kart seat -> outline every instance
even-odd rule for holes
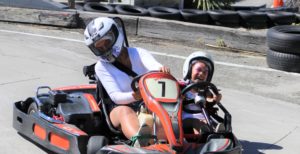
[[[96,91],[96,100],[99,102],[101,102],[101,105],[105,119],[106,119],[106,124],[107,122],[108,127],[110,130],[112,132],[119,135],[123,133],[115,128],[114,127],[111,122],[109,117],[108,108],[108,103],[113,103],[113,102],[110,98],[102,84],[98,78],[96,76],[96,82],[97,86]]]
[[[110,120],[108,110],[108,103],[113,103],[113,102],[110,98],[103,86],[101,82],[97,77],[95,73],[95,65],[96,63],[93,64],[88,66],[84,66],[83,70],[83,74],[86,76],[88,76],[90,80],[92,80],[93,83],[96,83],[97,86],[96,91],[96,98],[95,98],[97,102],[100,102],[101,106],[106,122],[107,125],[110,131],[114,133],[119,135],[123,133],[122,132],[113,127],[113,126]]]

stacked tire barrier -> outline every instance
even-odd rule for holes
[[[87,2],[89,3],[85,3],[85,6],[84,4],[83,9],[86,11],[93,12],[108,13],[115,13],[115,8],[113,6],[104,4],[101,4],[97,2]]]
[[[148,16],[165,19],[182,21],[195,23],[202,24],[206,24],[222,26],[227,27],[241,27],[257,29],[265,28],[269,28],[274,26],[283,25],[290,25],[294,23],[300,22],[300,14],[298,14],[298,8],[289,8],[285,7],[275,8],[250,8],[244,7],[240,10],[236,7],[234,11],[230,10],[217,10],[205,11],[193,9],[184,9],[180,10],[173,8],[164,7],[158,6],[154,7],[144,8],[138,6],[126,5],[111,5],[101,4],[98,2],[86,2],[82,8],[86,11],[105,13],[114,13],[126,15],[141,16]]]
[[[241,23],[240,21],[241,26],[248,28],[255,28],[257,29],[264,28],[268,27],[268,15],[264,12],[252,11],[246,10],[242,10],[244,11],[238,11],[239,17],[240,15]]]
[[[267,42],[269,49],[267,52],[267,63],[270,68],[276,69],[289,72],[295,72],[300,73],[300,26],[285,25],[283,26],[276,26],[272,28],[269,29],[267,33]]]
[[[179,10],[178,9],[163,7],[156,6],[158,7],[152,7],[148,8],[150,15],[153,17],[165,19],[175,20],[179,20],[180,22],[181,18],[181,15]]]
[[[203,24],[208,24],[209,22],[209,15],[206,11],[191,9],[183,9],[179,11],[182,16],[184,21],[189,22]]]
[[[118,14],[130,15],[139,16],[147,16],[148,14],[148,10],[144,8],[136,6],[126,5],[119,5],[115,7],[116,10]]]
[[[238,27],[240,22],[239,14],[235,11],[223,10],[216,10],[212,11],[208,11],[209,14],[213,22],[213,24],[220,26],[229,27]]]

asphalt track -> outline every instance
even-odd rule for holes
[[[293,73],[287,73],[270,69],[265,66],[263,56],[240,53],[227,53],[223,51],[219,51],[205,50],[212,53],[216,61],[216,69],[214,81],[222,90],[223,97],[222,102],[232,114],[233,118],[233,131],[240,140],[244,147],[244,154],[251,154],[262,153],[273,154],[282,153],[297,154],[300,146],[300,108],[299,104],[300,92],[300,75]],[[82,66],[94,63],[96,59],[82,43],[82,31],[72,31],[60,29],[44,27],[35,27],[20,25],[0,23],[0,68],[1,72],[0,81],[0,112],[2,115],[0,118],[0,153],[7,154],[12,153],[35,154],[46,153],[42,149],[23,138],[12,127],[12,108],[13,102],[22,100],[29,96],[33,96],[37,87],[43,85],[48,85],[54,87],[69,85],[85,84],[89,82],[82,74]],[[180,78],[183,59],[191,52],[197,50],[204,50],[165,41],[131,37],[130,41],[133,46],[141,46],[151,51],[160,62],[170,67],[176,78]]]

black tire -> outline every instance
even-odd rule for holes
[[[293,72],[300,73],[300,56],[299,54],[283,53],[272,50],[268,50],[267,55],[267,63],[269,67],[275,69],[289,72]]]
[[[85,4],[81,3],[75,3],[75,9],[78,10],[83,10],[83,5]],[[69,9],[68,3],[63,2],[60,4],[66,5],[66,9]]]
[[[209,14],[214,23],[215,24],[219,26],[234,27],[238,27],[239,25],[239,15],[236,11],[222,10],[216,10],[212,11],[208,11]]]
[[[144,8],[138,6],[126,5],[119,5],[115,7],[116,12],[119,14],[127,15],[140,16],[147,16],[148,14],[148,10]]]
[[[295,13],[299,12],[299,8],[297,7],[286,7],[283,11]]]
[[[38,111],[37,104],[34,102],[32,102],[28,108],[27,113],[29,115],[30,115]]]
[[[203,11],[195,9],[182,9],[184,10],[180,10],[180,14],[181,14],[184,20],[184,21],[203,24],[208,24],[209,20],[209,16],[207,12],[205,11]]]
[[[266,4],[263,4],[259,6],[244,6],[240,5],[236,6],[231,6],[232,10],[237,11],[244,11],[248,10],[248,11],[252,10],[256,10],[266,8]]]
[[[258,11],[267,12],[274,12],[278,11],[291,12],[295,13],[298,12],[298,8],[294,7],[279,7],[275,8],[262,8],[258,9]]]
[[[100,150],[103,146],[108,145],[109,142],[107,138],[103,136],[92,136],[91,138],[90,136],[87,146],[87,154],[101,154],[101,151]]]
[[[294,13],[288,12],[278,11],[274,11],[276,12],[267,12],[267,14],[270,20],[269,25],[270,27],[278,25],[291,25],[291,24],[296,22],[296,19]]]
[[[266,13],[265,12],[251,11],[238,11],[238,13],[241,18],[241,24],[243,27],[250,28],[266,28],[267,26],[268,21],[268,17]]]
[[[84,11],[82,10],[84,10],[83,7],[84,4],[75,4],[75,9],[78,10]]]
[[[84,0],[84,3],[95,2],[99,3],[101,0]]]
[[[101,4],[94,2],[88,2],[90,3],[86,3],[83,7],[84,10],[87,11],[94,12],[109,13],[115,13],[115,8],[109,5]]]
[[[165,7],[152,7],[148,8],[148,10],[151,16],[154,17],[166,19],[175,20],[181,20],[181,15],[179,10],[171,8]]]
[[[300,26],[285,25],[283,26],[276,26],[272,28],[270,28],[267,32],[267,44],[270,49],[281,52],[286,53],[291,53],[300,54]]]
[[[300,14],[299,13],[295,13],[296,21],[298,23],[300,23]]]

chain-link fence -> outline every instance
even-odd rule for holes
[[[300,5],[300,0],[285,0],[284,4],[286,5],[284,6],[291,7],[298,7],[299,9]]]

